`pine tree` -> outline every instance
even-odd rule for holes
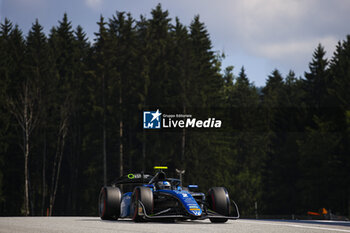
[[[259,126],[263,120],[260,114],[259,106],[260,102],[258,93],[256,89],[250,82],[243,66],[234,84],[231,92],[229,92],[228,102],[230,111],[226,120],[230,120],[230,126],[229,130],[231,134],[229,140],[230,146],[229,161],[231,160],[231,165],[230,170],[232,182],[228,182],[230,190],[235,192],[238,197],[238,201],[243,204],[244,214],[252,214],[254,210],[253,207],[255,201],[261,202],[261,185],[262,167],[265,161],[266,153],[266,143],[264,135],[257,133],[262,130]],[[238,191],[237,186],[241,187]]]
[[[297,184],[297,189],[301,190],[300,201],[304,211],[312,209],[317,209],[323,206],[330,208],[332,205],[332,209],[343,212],[345,206],[339,203],[347,203],[344,199],[343,190],[347,185],[349,179],[346,179],[344,163],[341,154],[339,156],[339,148],[342,148],[341,143],[341,133],[335,131],[336,127],[335,122],[326,121],[317,116],[314,116],[315,127],[307,127],[305,137],[297,141],[300,152],[299,170],[301,179],[300,178]],[[331,198],[323,198],[326,196]],[[338,178],[343,177],[342,180]]]
[[[136,38],[138,42],[137,46],[138,54],[138,59],[136,63],[138,65],[139,75],[139,95],[140,101],[138,104],[138,109],[141,111],[146,109],[150,82],[150,78],[149,74],[150,70],[149,65],[150,67],[149,50],[149,41],[146,39],[149,38],[149,32],[148,27],[149,23],[144,16],[141,15],[140,20],[136,22]],[[146,144],[147,140],[145,131],[137,133],[137,138],[142,144],[142,152],[141,150],[142,158],[142,166],[136,164],[136,167],[141,167],[142,171],[146,171]]]
[[[32,214],[34,210],[33,205],[33,199],[31,196],[30,168],[32,141],[32,134],[38,123],[39,116],[40,112],[39,107],[40,106],[39,91],[36,84],[25,71],[26,70],[25,61],[25,41],[20,30],[17,25],[10,33],[8,46],[10,52],[8,53],[9,59],[8,67],[10,68],[8,74],[8,82],[9,86],[6,93],[7,98],[6,103],[9,113],[10,111],[17,121],[16,128],[18,128],[22,134],[18,138],[19,144],[22,148],[24,157],[24,208],[23,213],[26,215]]]
[[[237,85],[244,86],[248,86],[250,85],[249,81],[245,72],[245,69],[243,65],[238,76],[237,81]]]
[[[119,144],[119,161],[117,162],[119,167],[119,174],[122,175],[126,169],[132,170],[133,166],[133,157],[137,154],[135,150],[131,149],[130,145],[134,143],[134,137],[136,136],[131,129],[137,125],[135,116],[139,110],[139,106],[136,104],[140,102],[140,95],[142,95],[142,87],[140,84],[138,61],[138,44],[134,20],[130,14],[126,14],[123,12],[117,12],[116,16],[113,16],[109,23],[109,33],[113,41],[113,52],[115,69],[115,73],[112,77],[111,84],[113,86],[114,92],[113,98],[118,99],[118,105],[113,109],[115,110],[114,115],[118,116],[119,139],[117,143]],[[125,161],[124,154],[128,154],[128,160]]]
[[[38,127],[33,138],[37,139],[32,144],[42,143],[42,149],[34,152],[32,158],[33,161],[39,161],[41,162],[31,163],[32,170],[31,175],[33,181],[31,182],[32,186],[32,191],[31,195],[34,201],[41,199],[41,214],[45,213],[45,200],[47,193],[46,170],[47,148],[47,140],[46,136],[47,124],[47,113],[50,100],[51,91],[50,80],[53,73],[51,68],[52,66],[52,61],[50,61],[48,42],[42,28],[37,19],[28,34],[26,41],[26,51],[24,65],[25,63],[25,71],[26,75],[34,87],[38,92],[38,101],[40,114],[39,115]],[[33,210],[33,214],[37,214],[38,207]],[[39,206],[38,204],[34,203],[33,206]]]
[[[148,20],[148,29],[149,51],[146,52],[149,54],[149,62],[150,72],[149,70],[150,78],[149,94],[146,101],[148,106],[158,107],[167,105],[169,90],[168,86],[170,70],[169,61],[169,57],[171,46],[170,42],[171,38],[169,32],[171,27],[170,23],[171,19],[168,17],[169,15],[168,11],[163,11],[163,10],[160,4],[158,4],[155,9],[151,10],[152,18]]]
[[[325,106],[325,100],[328,94],[326,86],[328,78],[328,73],[327,69],[328,63],[327,59],[324,57],[326,53],[323,46],[320,43],[314,52],[312,61],[309,65],[310,72],[305,72],[304,89],[306,93],[306,98],[308,101],[308,105],[315,108],[319,109],[320,107]]]
[[[49,44],[51,45],[50,50],[52,50],[52,56],[54,60],[55,68],[55,73],[52,77],[52,83],[56,86],[53,105],[54,111],[53,115],[50,117],[60,123],[55,126],[57,131],[56,136],[55,154],[53,160],[53,166],[51,178],[50,199],[49,209],[52,216],[61,173],[62,162],[67,140],[69,127],[70,127],[71,119],[70,119],[72,108],[75,105],[74,98],[75,93],[72,86],[75,77],[74,66],[74,36],[71,23],[68,19],[66,12],[63,17],[62,21],[59,21],[59,26],[51,30],[51,34],[49,40]]]
[[[10,96],[14,96],[18,93],[17,91],[22,88],[22,84],[24,79],[23,69],[23,65],[25,49],[25,43],[22,32],[19,28],[17,24],[15,26],[9,35],[9,43],[7,44],[9,53],[9,63],[7,63],[10,75],[9,76],[9,82],[8,95]]]
[[[235,79],[233,72],[234,67],[233,66],[229,66],[225,68],[223,76],[224,83],[223,92],[222,90],[223,103],[223,107],[227,107],[231,103],[231,99],[230,98],[234,88],[234,83],[233,83]]]
[[[233,73],[232,72],[234,68],[233,66],[229,66],[227,67],[226,67],[224,71],[224,75],[223,78],[226,86],[231,86],[233,85],[234,77]]]
[[[285,85],[283,81],[283,77],[276,68],[268,77],[265,87],[262,90],[262,96],[263,104],[262,102],[264,121],[264,126],[266,134],[266,147],[267,157],[265,163],[263,175],[263,183],[266,184],[263,189],[263,202],[266,203],[273,202],[277,199],[280,204],[282,195],[287,195],[286,190],[290,190],[288,188],[289,182],[286,186],[284,190],[280,190],[276,187],[282,186],[281,178],[286,176],[279,166],[280,162],[287,159],[287,154],[284,153],[283,149],[288,137],[288,120],[285,119],[290,113],[287,107],[287,97]],[[279,212],[277,205],[269,205],[264,207],[268,214],[269,213]],[[289,203],[285,203],[284,208],[289,210]]]
[[[332,80],[330,91],[332,96],[335,98],[334,101],[339,106],[344,109],[348,109],[350,105],[349,85],[350,75],[349,69],[350,63],[350,35],[348,35],[346,40],[338,43],[335,53],[332,59],[330,67],[331,77],[330,79]]]
[[[0,44],[1,48],[0,53],[0,75],[2,83],[2,88],[6,89],[9,84],[9,68],[11,67],[9,63],[11,62],[10,51],[10,36],[12,28],[13,27],[11,22],[6,18],[5,17],[4,23],[1,23],[0,28]],[[3,92],[1,93],[5,93],[7,92]]]
[[[6,174],[5,164],[6,160],[5,156],[8,152],[8,148],[10,145],[9,135],[11,135],[11,129],[10,131],[11,121],[10,116],[8,113],[8,109],[6,108],[7,96],[6,94],[9,83],[9,68],[10,68],[9,64],[10,60],[9,51],[9,36],[12,29],[12,24],[6,17],[4,21],[0,26],[0,123],[1,121],[0,128],[0,205],[2,207],[6,197],[6,192],[3,188],[6,184],[4,178]],[[7,211],[0,207],[0,211],[4,213]]]
[[[76,215],[77,211],[78,201],[80,201],[79,194],[79,190],[85,189],[83,185],[80,181],[81,180],[80,176],[82,168],[82,162],[86,157],[85,156],[89,152],[83,150],[83,142],[90,136],[85,132],[87,131],[85,126],[90,122],[90,115],[91,107],[88,93],[88,81],[86,75],[88,68],[88,55],[90,47],[86,34],[81,26],[78,26],[74,32],[74,49],[73,53],[74,63],[74,79],[71,80],[73,96],[71,112],[71,125],[70,134],[68,140],[70,150],[68,162],[69,166],[69,176],[67,180],[69,180],[69,190],[66,195],[68,196],[66,204],[68,210],[69,208],[72,214]]]
[[[171,56],[173,48],[173,41],[171,35],[172,26],[170,23],[169,12],[163,9],[159,3],[151,12],[151,18],[147,20],[146,39],[146,48],[145,52],[147,56],[148,75],[149,79],[148,92],[145,101],[145,108],[155,110],[170,107],[174,81],[172,78]],[[143,137],[147,141],[144,143],[145,147],[145,156],[147,156],[145,167],[151,169],[152,164],[157,163],[167,163],[169,164],[175,154],[174,147],[166,143],[161,143],[163,138],[168,137],[171,141],[174,135],[166,133],[166,136],[158,132],[156,134],[146,131]],[[156,154],[160,157],[151,156]],[[147,145],[154,145],[148,147]]]
[[[106,23],[102,14],[100,17],[100,21],[97,23],[99,27],[99,32],[95,33],[96,37],[96,41],[93,48],[94,52],[94,57],[92,58],[94,65],[92,74],[94,79],[93,83],[98,85],[93,88],[93,94],[94,108],[96,109],[99,116],[102,128],[102,147],[103,169],[103,182],[105,186],[107,183],[107,124],[107,102],[109,98],[109,92],[107,91],[109,86],[108,71],[109,71],[108,56],[111,52],[108,52],[108,36],[106,26],[105,28]]]
[[[345,174],[350,168],[350,160],[348,155],[350,151],[349,143],[350,141],[349,127],[350,123],[350,118],[349,109],[350,103],[349,86],[350,74],[349,70],[350,64],[350,35],[348,35],[344,41],[340,41],[338,44],[330,65],[330,76],[331,82],[329,86],[328,91],[330,95],[332,106],[337,106],[334,110],[338,110],[339,114],[329,114],[332,116],[331,121],[336,123],[336,128],[338,132],[341,132],[342,136],[341,145],[338,146],[339,151],[339,155],[337,158],[342,166],[337,168],[337,174]],[[343,201],[343,203],[347,202],[347,211],[349,216],[350,210],[350,196],[347,194],[347,201],[344,200],[344,197],[338,197],[338,199]],[[344,180],[344,185],[349,186],[350,182],[349,178]],[[340,190],[338,193],[339,194],[343,193]],[[326,119],[330,120],[330,116]],[[346,175],[343,177],[347,177]]]
[[[168,84],[170,84],[173,86],[171,95],[172,97],[169,102],[169,105],[177,106],[180,111],[185,114],[191,107],[191,98],[190,98],[192,91],[190,87],[191,85],[191,76],[192,78],[191,63],[192,63],[190,49],[190,43],[188,31],[186,27],[182,24],[178,18],[175,19],[176,24],[172,32],[173,42],[173,51],[171,55],[171,67],[172,71],[170,75],[172,82]],[[187,132],[185,127],[180,134],[181,140],[181,145],[178,147],[182,150],[178,153],[178,159],[174,159],[174,166],[181,170],[185,170],[186,160],[186,144]]]
[[[222,80],[218,74],[218,70],[216,65],[217,59],[212,49],[212,45],[210,40],[209,35],[204,23],[200,22],[199,15],[196,15],[191,23],[190,28],[191,50],[193,58],[192,57],[193,65],[192,63],[193,79],[192,77],[193,82],[191,84],[194,91],[194,97],[192,98],[196,105],[204,107],[207,106],[214,106],[219,104],[218,92],[223,86]]]

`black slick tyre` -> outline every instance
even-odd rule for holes
[[[112,187],[106,186],[108,187],[102,187],[99,197],[99,204],[98,208],[99,212],[99,215],[102,220],[117,220],[120,216],[121,193],[121,190],[117,187]]]
[[[132,202],[131,206],[132,210],[132,219],[136,222],[140,222],[145,220],[143,212],[144,210],[148,215],[152,214],[153,210],[153,193],[151,189],[147,187],[146,187],[138,186],[140,187],[135,187],[135,188],[132,195]],[[140,201],[142,205],[139,203]]]
[[[214,187],[210,189],[209,188],[208,194],[206,198],[209,208],[219,214],[223,216],[229,216],[230,212],[230,201],[228,193],[225,187]],[[210,218],[211,223],[223,223],[227,221],[229,219],[225,218]]]

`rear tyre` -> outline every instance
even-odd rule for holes
[[[121,190],[117,187],[110,187],[106,186],[108,187],[102,187],[99,197],[99,215],[102,220],[117,220],[120,216]]]
[[[136,222],[140,222],[146,220],[142,217],[144,216],[144,211],[148,214],[146,215],[152,214],[153,210],[153,192],[151,188],[139,186],[134,189],[132,196],[132,200],[131,209],[132,207],[131,213],[133,213],[132,219]],[[138,202],[141,201],[143,205],[143,206]]]
[[[228,193],[225,187],[214,187],[210,189],[209,190],[206,199],[210,209],[221,215],[225,216],[229,216],[230,210],[230,201]],[[227,221],[229,219],[225,218],[210,218],[211,223],[223,223]]]

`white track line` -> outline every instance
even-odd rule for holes
[[[282,223],[276,223],[264,222],[256,221],[252,220],[252,221],[239,220],[239,222],[253,224],[262,224],[269,225],[282,226],[286,226],[300,228],[313,229],[320,230],[324,230],[340,232],[350,232],[350,230],[343,229],[331,228],[319,227],[313,226],[309,226],[294,224],[289,224],[285,223],[281,224]]]

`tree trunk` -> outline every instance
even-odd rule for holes
[[[29,206],[29,183],[28,170],[29,150],[29,126],[28,107],[28,88],[26,84],[25,88],[24,105],[24,121],[25,126],[24,129],[25,137],[24,142],[25,150],[24,148],[25,162],[25,166],[24,170],[25,176],[25,214],[27,217],[30,213]]]
[[[186,136],[186,132],[185,128],[183,128],[182,132],[182,136],[181,151],[181,160],[182,162],[185,161],[185,148]]]
[[[120,122],[119,127],[120,125],[119,132],[120,139],[119,152],[119,166],[120,176],[124,175],[123,174],[123,123],[122,116],[123,118],[122,109],[122,94],[121,92],[122,90],[120,86],[119,98],[120,116]]]
[[[146,167],[146,139],[145,130],[143,130],[142,145],[142,171],[146,172],[145,171]]]
[[[120,146],[119,151],[120,149],[119,153],[120,152],[119,162],[120,170],[120,176],[124,175],[123,174],[123,141],[122,143],[123,137],[123,122],[124,121],[120,120]]]
[[[185,126],[182,131],[182,135],[181,150],[181,161],[183,165],[185,163],[183,163],[185,160],[185,151],[186,133]],[[186,114],[186,108],[184,105],[183,110],[183,114]]]
[[[29,152],[28,133],[26,129],[25,136],[25,166],[24,170],[25,176],[25,214],[27,217],[30,213],[29,206],[29,182],[28,177],[29,179],[28,172],[28,168]]]
[[[55,199],[57,192],[58,185],[60,174],[60,170],[63,156],[63,152],[65,143],[65,139],[66,135],[65,133],[62,137],[61,149],[60,150],[59,159],[57,169],[57,175],[55,177],[55,183],[53,192],[52,197],[50,201],[50,216],[52,216],[53,208],[55,200]]]
[[[72,186],[72,205],[71,207],[73,211],[73,215],[75,215],[77,214],[76,209],[77,195],[78,185],[78,181],[79,167],[80,161],[81,143],[81,127],[79,123],[77,131],[77,142],[76,151],[75,166],[73,169],[73,176],[72,181],[73,179]]]
[[[54,169],[55,173],[53,173],[53,180],[52,191],[50,197],[50,210],[49,215],[52,216],[53,210],[53,208],[57,191],[60,174],[60,170],[63,156],[65,143],[65,139],[67,134],[67,132],[63,132],[62,137],[58,146],[59,147],[56,158],[59,160],[54,162],[56,163],[57,168],[58,169]],[[67,131],[67,129],[64,130]],[[66,127],[65,125],[64,127]],[[56,171],[57,170],[57,173]]]
[[[133,157],[131,153],[131,151],[133,147],[132,134],[132,130],[130,125],[129,124],[128,130],[129,134],[127,135],[129,135],[128,140],[128,146],[129,150],[128,163],[127,167],[130,169],[131,167],[132,169],[134,165],[133,164]]]
[[[107,158],[106,151],[106,128],[104,123],[103,128],[103,161],[104,177],[104,186],[108,185],[107,184],[107,160],[106,156]]]
[[[53,196],[55,183],[55,179],[57,166],[57,162],[59,151],[59,145],[61,140],[61,136],[59,135],[58,134],[57,143],[56,153],[55,155],[53,167],[51,178],[51,186],[50,195],[49,212],[49,216],[52,216],[53,200]]]
[[[31,133],[38,123],[39,119],[40,111],[40,90],[31,84],[27,79],[23,86],[23,90],[14,98],[8,97],[6,104],[8,109],[16,118],[18,123],[22,130],[23,136],[23,140],[20,144],[23,150],[24,160],[24,213],[27,217],[31,212],[29,205],[30,201],[29,190],[29,178],[29,170],[28,163],[29,165],[30,147],[30,137]]]
[[[103,74],[102,76],[102,92],[103,110],[103,148],[103,166],[104,186],[108,185],[107,184],[107,154],[106,149],[107,151],[106,144],[106,109],[105,92],[105,78]]]
[[[76,215],[76,201],[77,179],[78,169],[79,163],[80,145],[80,126],[78,122],[79,122],[79,114],[76,113],[79,111],[74,110],[74,123],[71,125],[73,126],[71,131],[70,144],[70,155],[68,159],[69,165],[69,169],[71,176],[69,184],[69,190],[68,199],[66,203],[66,208],[69,212],[67,213],[70,215]]]
[[[45,214],[45,207],[46,189],[46,152],[47,148],[46,137],[46,129],[44,129],[44,137],[43,154],[42,171],[42,205],[41,203],[42,208],[41,212],[44,217]]]
[[[348,191],[348,218],[350,218],[350,188],[349,188],[349,191]],[[350,186],[349,186],[350,187]]]
[[[65,142],[68,131],[69,112],[70,110],[69,106],[70,102],[70,98],[67,98],[61,110],[61,121],[58,135],[57,144],[56,155],[55,157],[53,170],[52,177],[51,189],[50,198],[49,215],[52,216],[55,199],[57,191],[60,174],[61,165],[64,152]]]

